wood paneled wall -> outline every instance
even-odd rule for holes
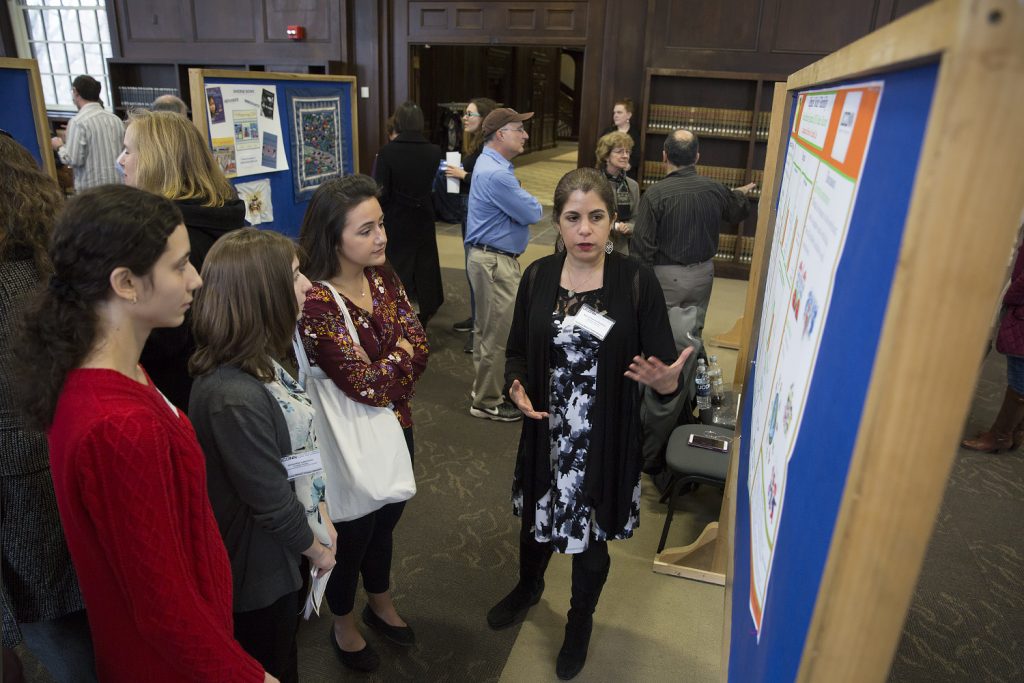
[[[409,97],[411,45],[459,45],[545,47],[567,46],[583,48],[580,143],[581,163],[590,164],[598,131],[609,124],[613,100],[627,95],[639,103],[644,67],[665,67],[752,72],[790,73],[929,1],[925,0],[594,0],[256,0],[109,0],[108,8],[115,13],[120,54],[125,58],[181,61],[185,54],[201,65],[238,64],[297,65],[339,62],[369,90],[369,98],[359,100],[361,167],[367,170],[383,138],[383,120],[397,105]],[[290,42],[283,33],[288,24],[306,26],[306,41]]]
[[[121,56],[127,59],[166,59],[182,61],[184,55],[195,55],[196,63],[225,64],[263,63],[284,65],[325,64],[331,60],[345,61],[349,51],[348,24],[350,0],[217,0],[108,0],[108,10],[116,13]],[[291,41],[286,34],[287,25],[305,26],[305,41]]]

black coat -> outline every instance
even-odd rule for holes
[[[630,513],[633,489],[639,480],[642,462],[640,419],[640,385],[623,376],[634,355],[656,356],[669,365],[677,356],[662,290],[651,269],[614,252],[605,259],[603,287],[606,312],[616,322],[602,343],[598,355],[597,395],[591,411],[592,430],[583,486],[585,498],[595,512],[597,523],[612,537],[624,528]],[[517,296],[513,320],[506,350],[506,392],[516,378],[522,383],[536,411],[547,411],[549,402],[550,349],[552,338],[552,312],[555,308],[564,254],[554,254],[532,263],[523,274]],[[536,503],[550,488],[553,480],[549,459],[550,441],[548,421],[524,418],[515,472],[523,487],[523,526],[528,529],[534,522]]]
[[[196,346],[191,331],[191,316],[189,312],[182,326],[175,328],[160,328],[152,331],[143,349],[140,361],[156,387],[176,406],[187,413],[192,380],[187,369],[188,361]],[[203,207],[201,200],[175,200],[176,204],[182,212],[190,241],[190,260],[197,271],[201,271],[206,255],[216,240],[227,233],[245,226],[245,204],[240,198],[227,201],[222,207]]]
[[[428,142],[421,134],[403,133],[384,146],[378,154],[375,177],[382,190],[381,202],[388,236],[387,257],[403,284],[410,298],[418,301],[421,318],[427,319],[437,311],[444,299],[431,194],[433,182],[443,155],[439,147]]]

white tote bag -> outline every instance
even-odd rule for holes
[[[362,517],[390,503],[408,500],[417,492],[407,443],[402,428],[392,408],[371,406],[352,400],[318,367],[311,367],[302,344],[300,334],[297,328],[293,344],[299,368],[299,381],[304,387],[316,411],[314,420],[326,479],[325,495],[330,518],[335,522],[348,521]],[[343,314],[348,331],[355,343],[360,342],[355,326],[343,300],[329,283],[321,282],[331,291]]]

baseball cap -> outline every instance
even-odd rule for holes
[[[485,137],[489,136],[499,129],[510,123],[517,122],[523,122],[533,117],[534,112],[519,113],[512,109],[508,108],[497,108],[487,115],[482,124],[482,132]]]

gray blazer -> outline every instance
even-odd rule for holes
[[[313,543],[313,534],[306,520],[304,507],[297,499],[280,459],[290,453],[291,445],[286,421],[277,402],[258,379],[233,366],[221,366],[209,374],[195,379],[191,393],[188,413],[206,457],[208,494],[232,565],[234,612],[245,612],[265,607],[302,586],[299,565],[301,553]]]

